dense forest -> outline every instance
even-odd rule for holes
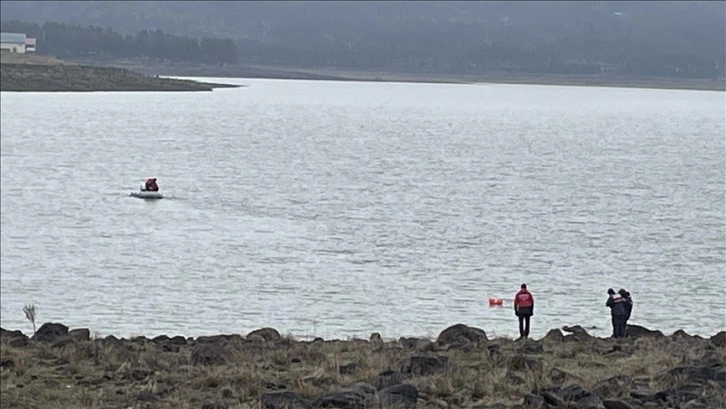
[[[85,27],[53,22],[47,22],[42,25],[17,21],[1,21],[0,28],[3,32],[19,32],[38,39],[36,52],[66,58],[87,57],[91,56],[125,58],[147,58],[204,63],[237,63],[238,57],[236,45],[230,39],[218,39],[208,38],[198,39],[167,34],[160,30],[149,31],[144,30],[133,35],[121,35],[112,29],[91,26]]]
[[[147,37],[162,30],[168,36],[229,38],[237,48],[240,63],[285,66],[332,67],[366,70],[457,73],[499,70],[539,73],[609,73],[630,75],[702,78],[723,77],[726,57],[725,6],[724,2],[640,2],[636,1],[580,2],[517,2],[495,1],[471,2],[403,2],[313,1],[287,2],[247,1],[243,2],[85,1],[2,1],[0,7],[3,18],[43,24],[50,21],[86,26],[112,27],[127,45],[147,29]],[[214,63],[210,56],[202,57],[201,43],[198,58]]]

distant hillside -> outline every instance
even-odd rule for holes
[[[237,44],[240,62],[244,63],[420,72],[462,73],[502,69],[515,72],[588,74],[609,71],[630,75],[706,78],[723,77],[726,57],[725,6],[723,2],[351,2],[168,2],[2,1],[0,10],[3,20],[18,20],[42,24],[48,21],[113,28],[117,33],[133,35],[143,30],[159,30],[176,36],[230,38]]]

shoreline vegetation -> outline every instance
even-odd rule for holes
[[[668,335],[636,325],[628,325],[628,339],[595,338],[580,326],[551,330],[541,339],[512,340],[501,338],[489,339],[484,330],[458,323],[443,330],[436,340],[412,338],[384,341],[377,332],[368,339],[299,341],[272,328],[254,330],[245,336],[234,334],[196,337],[169,336],[122,338],[111,336],[92,338],[88,328],[71,329],[60,323],[44,323],[32,336],[0,328],[0,399],[2,408],[175,408],[228,409],[239,408],[286,409],[338,408],[343,409],[366,409],[371,408],[496,409],[561,408],[588,409],[682,408],[694,409],[724,407],[726,403],[726,331],[707,338],[680,331]]]
[[[445,83],[452,84],[517,84],[540,85],[584,86],[689,90],[726,91],[726,77],[702,79],[666,77],[637,77],[607,74],[593,75],[576,75],[503,72],[491,72],[476,74],[442,74],[368,71],[327,68],[310,68],[256,65],[234,64],[200,64],[154,60],[130,59],[77,59],[84,64],[119,67],[151,75],[186,77],[251,78],[381,82]]]
[[[0,57],[0,91],[33,92],[62,92],[66,91],[81,92],[108,91],[211,91],[216,88],[223,88],[240,87],[236,85],[207,83],[189,80],[161,78],[118,67],[98,66],[85,65],[62,60],[49,56],[30,54],[20,54],[3,52]]]

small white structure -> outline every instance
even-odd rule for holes
[[[26,37],[25,42],[25,47],[26,53],[35,52],[36,50],[36,42],[37,42],[36,38],[34,38]]]
[[[4,33],[0,33],[0,51],[6,52],[21,53],[26,53],[26,35],[23,33],[6,33],[2,32]]]

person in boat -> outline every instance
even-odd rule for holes
[[[156,192],[160,189],[159,188],[156,182],[157,178],[148,178],[145,183],[145,186],[144,191],[152,191]]]
[[[525,283],[521,284],[519,292],[514,296],[514,308],[515,314],[518,318],[519,322],[519,328],[520,338],[528,338],[530,330],[530,319],[533,314],[534,304],[534,300],[532,294],[527,289],[527,287]]]
[[[625,301],[621,295],[617,293],[611,288],[608,291],[608,299],[605,305],[611,309],[611,320],[613,328],[613,338],[621,338],[625,337],[626,309]]]

